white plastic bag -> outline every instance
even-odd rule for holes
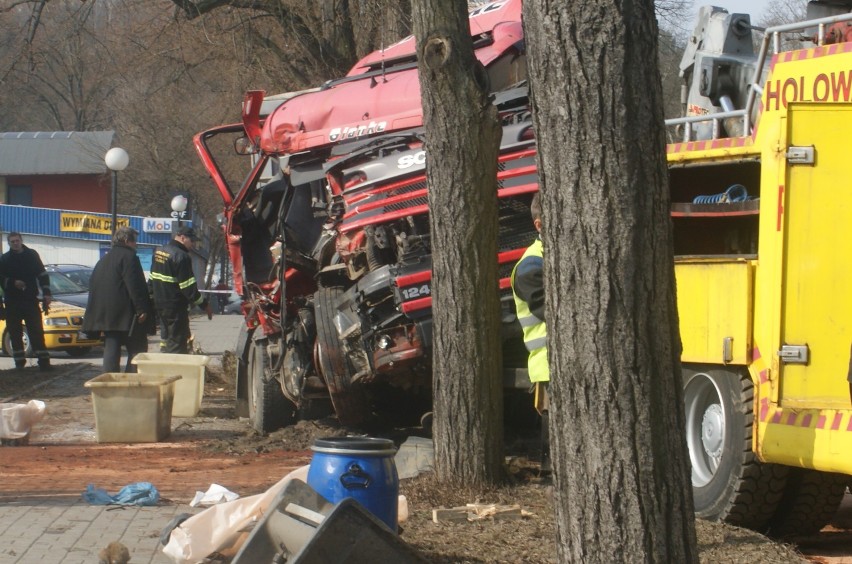
[[[4,403],[0,404],[0,439],[21,439],[28,436],[34,424],[42,420],[46,407],[44,402],[40,400],[31,400],[26,404],[22,404]]]
[[[182,522],[171,531],[168,542],[162,552],[176,564],[195,564],[203,562],[208,556],[217,553],[225,557],[235,556],[256,525],[290,480],[297,479],[307,482],[308,464],[291,472],[263,493],[214,505],[191,517]],[[400,495],[398,499],[399,522],[405,521],[408,516],[408,504],[405,496]]]
[[[234,556],[246,538],[272,502],[291,479],[295,478],[306,481],[309,466],[305,465],[289,473],[264,493],[214,505],[191,517],[172,530],[167,544],[162,552],[177,564],[192,564],[201,562],[211,554],[219,553],[225,556]]]
[[[195,497],[189,504],[191,507],[202,506],[209,506],[221,503],[229,502],[237,499],[241,496],[228,490],[222,486],[214,483],[210,486],[206,492],[197,491]]]

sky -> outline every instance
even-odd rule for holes
[[[757,23],[763,14],[764,10],[769,4],[771,0],[695,0],[693,13],[697,14],[698,8],[703,5],[712,5],[724,8],[730,13],[747,13],[751,15],[751,20],[753,25]],[[807,1],[802,0],[803,4]]]

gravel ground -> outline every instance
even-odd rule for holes
[[[154,445],[96,445],[90,396],[81,384],[99,373],[99,359],[66,365],[47,375],[33,369],[0,371],[0,402],[23,402],[34,397],[48,402],[48,415],[32,435],[30,446],[1,448],[0,471],[8,482],[0,490],[0,498],[16,494],[8,489],[14,483],[19,492],[44,490],[44,473],[54,466],[73,478],[75,464],[90,478],[92,472],[104,472],[100,486],[110,489],[110,472],[118,486],[128,482],[130,472],[142,469],[164,481],[169,497],[186,496],[214,481],[243,494],[262,492],[291,468],[305,464],[311,454],[307,451],[316,437],[345,434],[333,419],[307,421],[262,437],[250,429],[246,421],[234,417],[231,399],[233,388],[220,367],[209,371],[202,410],[197,417],[173,420],[173,431],[167,442]],[[539,480],[537,465],[529,459],[522,440],[507,444],[513,484],[481,491],[465,490],[438,483],[431,473],[401,481],[400,490],[408,499],[410,516],[402,526],[401,538],[421,552],[431,563],[506,562],[556,562],[554,513],[551,487]],[[802,562],[804,557],[790,546],[772,541],[757,533],[718,523],[696,522],[702,562],[760,563]],[[475,522],[433,523],[432,509],[442,507],[455,507],[473,503],[519,504],[528,515],[520,519],[500,521],[485,519]],[[824,530],[825,539],[835,541],[832,550],[820,549],[819,539],[805,539],[811,561],[839,563],[852,556],[850,529]],[[845,550],[836,546],[837,534],[845,535]],[[69,495],[78,490],[73,480],[66,485]],[[201,475],[192,474],[204,461]],[[399,441],[399,431],[388,435]],[[32,460],[33,466],[27,471],[26,460]]]

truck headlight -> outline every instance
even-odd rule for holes
[[[53,327],[66,326],[70,326],[69,320],[65,317],[55,317],[53,318],[46,318],[44,321],[44,325]]]

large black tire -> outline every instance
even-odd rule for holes
[[[252,340],[249,346],[248,381],[249,417],[253,428],[260,433],[268,433],[293,423],[296,418],[296,408],[284,395],[278,380],[274,378],[268,365],[268,357],[266,351],[267,339]]]
[[[783,497],[777,508],[776,512],[769,524],[769,535],[780,538],[786,538],[811,535],[820,531],[834,517],[845,494],[848,475],[821,472],[809,469],[791,468],[788,477]]]
[[[683,367],[684,394],[686,421],[686,435],[692,467],[692,477],[695,511],[698,517],[710,520],[723,520],[731,524],[763,532],[774,513],[783,493],[788,471],[787,467],[760,462],[752,451],[753,413],[754,390],[752,381],[744,369],[692,365]]]
[[[362,388],[352,383],[352,372],[346,359],[334,324],[335,306],[344,290],[339,286],[319,287],[315,297],[315,316],[317,328],[317,358],[320,370],[328,388],[330,397],[339,422],[344,425],[355,426],[365,423],[371,416],[370,405]]]
[[[244,324],[242,324],[234,350],[233,375],[235,383],[235,413],[237,417],[249,418],[249,395],[248,388],[250,381],[248,375],[248,370],[250,349],[250,345],[252,336]]]

